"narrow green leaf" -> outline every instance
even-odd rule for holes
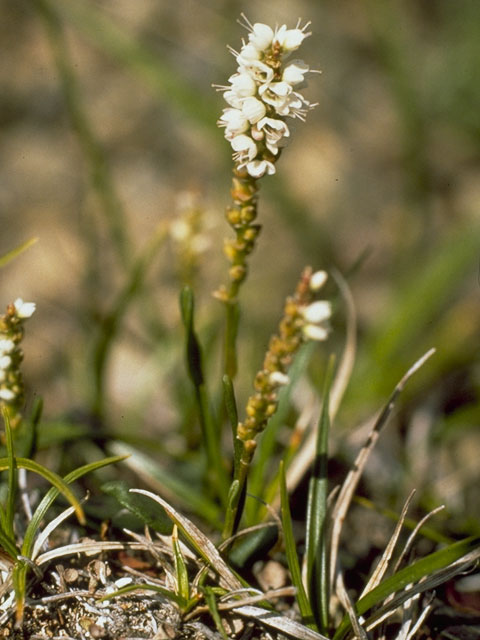
[[[210,484],[216,495],[218,495],[224,505],[226,504],[229,482],[223,462],[220,433],[214,419],[204,377],[201,348],[194,327],[194,298],[192,290],[188,287],[184,287],[181,292],[180,299],[181,314],[186,333],[186,355],[188,372],[195,389],[197,404],[208,466]]]
[[[37,532],[48,510],[61,491],[58,487],[53,486],[47,492],[37,507],[26,529],[22,546],[21,554],[26,557],[30,557],[31,552]],[[121,455],[107,458],[87,464],[76,469],[65,476],[63,480],[64,484],[69,484],[75,481],[84,475],[108,465],[116,463],[125,459],[126,455]]]
[[[203,593],[207,607],[212,618],[218,631],[224,640],[228,640],[228,637],[223,626],[220,614],[218,610],[215,592],[211,587],[208,586],[204,588]]]
[[[374,589],[367,594],[357,603],[355,608],[357,615],[364,615],[368,610],[384,601],[390,595],[403,589],[408,585],[418,583],[422,578],[448,566],[480,547],[480,536],[474,536],[452,544],[423,558],[403,569],[381,583]],[[346,616],[335,633],[333,640],[340,640],[345,637],[350,628],[350,621]]]
[[[239,463],[242,449],[242,445],[237,436],[238,418],[238,414],[234,388],[232,380],[226,373],[222,380],[223,384],[224,400],[228,419],[231,425],[233,445],[234,455],[234,468],[236,468]]]
[[[309,486],[306,532],[307,580],[310,600],[315,619],[321,632],[326,633],[329,627],[328,555],[326,534],[327,522],[328,470],[328,438],[330,426],[330,413],[329,402],[330,390],[333,378],[335,360],[332,355],[329,362],[324,385],[322,410],[318,427],[315,458]]]
[[[47,479],[55,486],[52,486],[41,501],[34,513],[31,520],[28,524],[24,537],[21,550],[21,555],[30,558],[37,533],[46,513],[53,502],[61,492],[69,499],[63,488],[67,488],[67,492],[71,495],[76,503],[78,503],[66,485],[74,481],[87,473],[113,463],[121,461],[126,456],[118,456],[116,457],[108,458],[85,465],[69,473],[63,480],[51,472],[60,482],[52,482],[48,476]],[[16,565],[13,572],[13,581],[15,592],[17,607],[17,619],[22,619],[26,592],[26,580],[29,567],[28,564],[19,562]],[[39,469],[45,469],[36,463],[31,462],[34,466],[30,470],[40,473]],[[22,466],[20,462],[21,458],[17,458],[17,465]],[[73,506],[77,509],[75,504],[70,500]],[[80,507],[82,518],[83,512]]]
[[[177,585],[177,592],[180,597],[186,601],[190,601],[190,583],[185,561],[180,546],[178,536],[178,529],[177,525],[173,525],[172,542],[174,557],[175,569]]]
[[[153,591],[162,595],[168,599],[176,603],[182,611],[188,608],[189,603],[172,591],[158,585],[148,584],[141,583],[143,584],[130,584],[120,588],[114,592],[105,595],[99,599],[99,603],[116,597],[127,594],[133,591]]]
[[[194,328],[194,297],[191,288],[187,286],[182,289],[180,296],[180,306],[182,318],[186,333],[186,349],[187,369],[190,377],[195,387],[200,387],[204,382],[202,358],[201,350]]]
[[[17,466],[41,475],[61,493],[64,495],[74,508],[77,515],[77,517],[81,524],[85,524],[85,518],[82,507],[77,499],[68,487],[63,479],[57,474],[49,470],[35,461],[24,458],[18,457],[14,459]],[[0,471],[9,468],[9,458],[0,458]]]
[[[2,256],[0,256],[0,268],[4,267],[5,265],[35,244],[39,238],[33,237]]]
[[[6,514],[5,510],[2,504],[0,502],[0,530],[2,530],[5,532],[7,531],[8,527],[7,525]]]
[[[223,539],[229,538],[236,529],[238,510],[244,500],[246,485],[241,485],[239,479],[234,479],[231,484],[228,492],[223,533]]]
[[[172,520],[183,534],[188,542],[206,562],[220,577],[223,582],[225,587],[233,590],[241,588],[244,586],[235,574],[226,563],[215,546],[209,538],[204,534],[189,520],[162,498],[152,492],[139,489],[131,489],[131,493],[138,493],[147,496],[162,506]]]
[[[38,429],[43,413],[43,398],[36,396],[29,419],[23,421],[21,427],[23,436],[21,444],[21,456],[27,458],[33,458],[37,450],[38,442]]]
[[[287,491],[284,462],[280,461],[280,486],[282,527],[287,561],[293,584],[296,589],[296,598],[302,618],[302,622],[314,630],[318,630],[317,626],[314,621],[312,610],[302,579],[300,566],[293,532],[288,492]]]
[[[2,416],[4,421],[6,442],[8,465],[8,473],[7,484],[8,488],[7,501],[5,512],[5,520],[4,524],[5,532],[10,539],[15,539],[14,530],[14,520],[16,499],[17,495],[18,475],[14,449],[12,431],[7,407],[2,406]]]
[[[5,532],[3,526],[0,529],[0,547],[4,549],[12,558],[12,564],[16,560],[18,553],[18,549],[17,549],[15,540],[9,537]]]

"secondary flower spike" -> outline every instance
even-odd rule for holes
[[[245,169],[248,175],[256,179],[275,172],[275,164],[290,135],[286,117],[304,120],[307,112],[314,107],[297,89],[306,85],[305,75],[312,70],[301,60],[287,60],[291,53],[299,48],[305,38],[311,34],[306,31],[310,23],[290,29],[285,24],[274,29],[263,23],[252,24],[242,15],[248,35],[239,52],[231,50],[235,56],[238,66],[236,73],[229,78],[229,85],[220,87],[229,106],[225,108],[217,124],[225,129],[225,137],[231,144],[234,152],[233,157],[237,169]]]
[[[35,302],[24,302],[21,298],[17,298],[14,302],[8,305],[5,315],[0,315],[0,406],[4,406],[8,412],[11,426],[15,428],[21,421],[21,412],[24,402],[24,386],[20,366],[23,359],[23,353],[20,346],[24,333],[24,321],[30,318],[35,311]]]

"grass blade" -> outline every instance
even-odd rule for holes
[[[384,581],[358,601],[355,608],[357,615],[363,615],[374,606],[379,604],[390,595],[403,589],[408,585],[417,583],[423,578],[435,572],[448,566],[473,551],[477,551],[480,547],[480,536],[475,536],[452,544],[423,558],[403,569]],[[345,637],[350,627],[349,619],[345,618],[334,635],[333,640],[340,640]],[[430,588],[425,583],[424,588]]]
[[[205,561],[219,576],[225,587],[231,590],[239,589],[244,586],[225,562],[216,548],[207,536],[200,531],[194,524],[178,512],[159,496],[148,491],[137,489],[131,489],[131,493],[138,493],[149,497],[161,505],[165,510],[169,516],[182,532],[189,543]]]
[[[215,593],[213,589],[207,586],[203,590],[206,605],[218,631],[224,640],[228,640],[228,637],[223,626],[220,614],[217,606],[217,602]]]
[[[36,535],[41,523],[50,507],[59,494],[61,489],[53,485],[45,495],[37,507],[33,515],[32,519],[29,523],[25,532],[21,553],[26,557],[30,557]],[[125,459],[126,456],[114,456],[90,463],[78,468],[66,475],[63,479],[65,485],[72,483],[84,475],[105,466],[119,462]]]
[[[287,562],[293,584],[296,589],[296,598],[302,618],[303,623],[313,629],[317,630],[309,600],[302,580],[301,571],[294,537],[285,476],[284,464],[281,460],[280,467],[281,516],[282,518],[282,526]]]
[[[356,357],[357,341],[357,325],[355,305],[347,282],[337,270],[333,269],[332,274],[345,305],[346,313],[346,333],[345,344],[333,382],[330,394],[330,419],[333,420],[336,415],[348,384],[351,378]],[[287,469],[287,487],[291,494],[312,464],[317,436],[316,429],[312,428],[302,445],[300,451],[294,458]]]
[[[181,313],[186,335],[186,355],[188,372],[194,386],[208,468],[210,475],[209,479],[211,487],[226,506],[229,483],[223,461],[220,433],[213,416],[206,386],[203,370],[202,351],[194,328],[194,298],[192,290],[188,287],[184,287],[181,293],[180,300]]]
[[[11,557],[13,563],[18,555],[18,550],[15,543],[15,540],[7,536],[4,531],[2,526],[0,529],[0,544],[1,548],[7,552]]]
[[[176,594],[172,591],[162,586],[150,584],[145,584],[130,584],[120,588],[114,592],[105,595],[98,600],[98,602],[103,602],[116,597],[130,593],[134,591],[139,591],[148,590],[156,592],[177,604],[180,610],[185,610],[188,606],[189,603]]]
[[[4,267],[4,266],[35,244],[38,240],[38,238],[34,237],[19,245],[10,251],[0,257],[0,268]]]
[[[330,559],[330,589],[335,583],[335,571],[341,532],[345,518],[369,456],[374,447],[383,428],[387,422],[392,412],[398,397],[403,390],[406,383],[409,379],[425,362],[436,351],[432,348],[418,360],[413,365],[402,378],[395,388],[376,421],[369,435],[365,444],[359,453],[341,488],[332,513],[332,525]]]
[[[42,476],[61,493],[62,493],[75,509],[76,514],[78,519],[81,524],[85,524],[85,518],[82,507],[77,499],[68,487],[64,480],[57,474],[49,470],[35,461],[19,457],[14,459],[17,466]],[[10,462],[8,458],[0,458],[0,471],[8,469]]]
[[[328,438],[330,426],[330,414],[329,401],[335,361],[333,355],[329,361],[324,385],[322,410],[319,423],[314,464],[309,485],[306,532],[307,582],[310,600],[314,617],[321,632],[327,632],[329,625],[329,593],[328,570],[327,537],[328,460]]]
[[[234,469],[238,466],[240,459],[242,448],[241,442],[237,439],[238,414],[234,388],[232,380],[227,374],[224,374],[222,382],[223,382],[224,402],[228,418],[232,431],[234,458]]]
[[[3,405],[2,410],[2,415],[5,427],[5,434],[8,464],[7,485],[8,489],[5,513],[5,519],[3,524],[5,533],[10,539],[15,540],[14,527],[15,506],[17,494],[18,478],[18,473],[15,459],[15,455],[11,425],[7,408]]]
[[[177,584],[177,594],[184,600],[188,602],[190,599],[190,583],[185,561],[181,551],[178,536],[178,529],[177,525],[174,525],[171,537],[174,556],[175,571]]]

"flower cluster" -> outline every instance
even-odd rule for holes
[[[177,259],[180,278],[184,284],[193,285],[195,275],[199,272],[201,257],[210,249],[210,239],[208,234],[211,225],[204,209],[201,205],[199,194],[193,191],[187,191],[180,193],[177,202],[178,214],[170,224],[170,236],[173,241],[173,246]]]
[[[304,119],[307,111],[315,106],[308,102],[298,90],[305,85],[305,74],[310,71],[309,66],[300,60],[293,60],[285,64],[285,59],[300,46],[304,39],[310,34],[306,32],[307,24],[301,29],[299,23],[295,29],[287,29],[286,24],[273,30],[270,26],[260,23],[251,24],[243,15],[248,32],[248,42],[244,42],[239,54],[233,50],[238,66],[237,72],[229,78],[230,86],[220,87],[229,106],[224,111],[217,124],[225,129],[225,137],[230,142],[234,152],[233,157],[238,169],[246,168],[247,174],[254,178],[275,173],[275,160],[291,134],[284,118],[288,117]]]
[[[246,409],[247,419],[237,427],[237,435],[252,456],[255,445],[254,437],[264,429],[270,417],[275,413],[278,402],[278,388],[289,383],[287,372],[293,357],[303,342],[310,340],[324,341],[329,335],[329,321],[332,312],[331,303],[325,300],[315,300],[316,293],[322,288],[328,278],[325,271],[312,272],[308,267],[303,273],[294,295],[287,298],[283,317],[280,323],[278,333],[271,338],[262,369],[257,373],[254,383],[255,393],[249,398]]]
[[[12,427],[16,426],[21,418],[20,410],[24,399],[24,391],[23,380],[20,370],[23,354],[19,346],[24,334],[23,322],[32,316],[35,310],[35,304],[31,302],[25,302],[19,298],[15,302],[8,305],[6,314],[0,317],[0,401],[8,410]]]

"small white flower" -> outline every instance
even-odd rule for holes
[[[235,108],[236,109],[241,109],[243,101],[234,90],[226,90],[223,95],[224,99],[230,106]]]
[[[33,314],[35,312],[36,304],[32,302],[24,302],[21,298],[17,298],[14,302],[15,309],[19,318],[24,319],[30,318]]]
[[[249,34],[249,40],[252,45],[259,50],[262,51],[269,47],[273,40],[274,36],[274,32],[271,27],[265,24],[261,23],[255,23],[252,28],[252,30]]]
[[[317,291],[321,289],[325,283],[328,277],[327,272],[323,270],[319,270],[312,274],[310,281],[310,289],[313,291]]]
[[[4,355],[0,357],[0,370],[6,370],[10,367],[12,363],[12,358],[8,355]]]
[[[305,33],[305,29],[311,24],[307,23],[303,28],[287,29],[286,25],[283,25],[276,31],[274,39],[285,51],[290,52],[299,48],[305,38],[311,34],[309,33]]]
[[[285,99],[283,103],[275,107],[277,114],[283,116],[297,117],[304,121],[307,111],[314,107],[302,95],[296,92],[291,92]]]
[[[257,147],[254,141],[248,135],[240,134],[232,139],[231,144],[232,148],[236,153],[234,154],[234,158],[236,162],[240,163],[253,160],[257,154]]]
[[[280,109],[284,106],[288,99],[289,94],[292,92],[292,87],[286,82],[272,82],[262,85],[259,89],[259,94],[264,102],[274,107],[275,110]]]
[[[7,354],[11,353],[14,349],[16,344],[12,341],[14,340],[6,339],[0,339],[0,354]]]
[[[295,60],[290,63],[284,70],[282,74],[282,80],[288,83],[293,86],[303,83],[305,74],[309,71],[309,66],[301,60]]]
[[[229,82],[232,84],[232,89],[236,94],[239,98],[243,98],[255,95],[257,89],[257,85],[254,79],[247,73],[236,73],[229,78]]]
[[[309,339],[317,341],[323,341],[327,339],[329,333],[327,328],[315,325],[308,324],[303,327],[303,332],[305,336]]]
[[[269,161],[265,160],[254,160],[247,163],[246,167],[248,172],[251,177],[257,178],[261,177],[266,174],[271,175],[275,174],[275,167],[273,163]]]
[[[16,395],[13,391],[7,388],[3,388],[5,389],[0,389],[0,400],[4,401],[9,402],[15,399]]]
[[[230,108],[226,108],[218,121],[219,126],[225,127],[225,138],[230,139],[239,134],[242,133],[248,129],[249,124],[247,119],[240,109]]]
[[[276,155],[278,151],[278,144],[285,138],[290,137],[290,132],[286,123],[282,120],[266,117],[264,117],[257,123],[256,128],[261,131],[264,131],[266,138],[266,145],[269,150]]]
[[[252,125],[264,117],[266,113],[266,107],[264,103],[260,100],[254,97],[248,97],[244,99],[242,107],[242,113]]]
[[[269,378],[270,383],[277,386],[285,386],[289,384],[290,380],[289,376],[279,371],[274,371],[270,373]]]
[[[241,62],[240,57],[236,60],[240,63],[239,71],[248,73],[255,81],[261,84],[268,83],[272,81],[274,74],[274,72],[272,68],[266,64],[260,61],[256,60],[247,61],[247,64],[243,64],[243,59]]]
[[[318,324],[323,322],[331,317],[332,310],[331,309],[331,303],[327,301],[316,301],[307,306],[302,312],[302,314],[307,323]]]
[[[245,65],[252,61],[259,60],[261,55],[261,51],[252,44],[248,43],[243,46],[239,54],[236,55],[236,59],[239,65]]]

